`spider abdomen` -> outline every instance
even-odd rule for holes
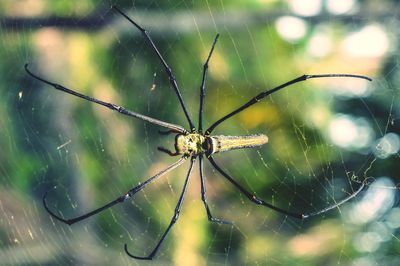
[[[218,135],[209,137],[209,148],[208,153],[210,154],[227,151],[235,149],[251,148],[261,146],[268,142],[268,136],[261,134],[251,134],[253,135],[235,136],[230,136]]]

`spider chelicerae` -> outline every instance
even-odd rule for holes
[[[185,104],[173,72],[159,51],[148,32],[125,14],[117,7],[113,5],[113,9],[125,18],[141,32],[165,69],[166,73],[178,99],[188,122],[190,131],[179,125],[162,121],[127,109],[121,106],[103,101],[80,93],[56,83],[51,82],[31,72],[26,63],[25,70],[30,76],[59,90],[97,104],[101,105],[125,115],[137,118],[142,120],[169,129],[165,131],[159,131],[163,134],[175,134],[175,151],[173,152],[163,147],[157,149],[171,156],[180,156],[180,159],[119,197],[101,207],[77,217],[69,219],[62,218],[50,210],[46,202],[47,192],[43,197],[43,203],[46,210],[52,217],[66,224],[71,225],[86,219],[115,205],[126,201],[157,179],[181,165],[190,158],[190,164],[179,199],[169,225],[152,251],[146,256],[133,255],[128,249],[127,244],[123,247],[129,256],[136,259],[150,260],[154,258],[171,229],[178,219],[194,164],[197,158],[199,159],[199,167],[201,182],[201,196],[209,222],[228,224],[232,222],[216,218],[212,215],[207,201],[205,179],[203,167],[205,157],[220,174],[253,203],[269,208],[284,215],[300,219],[304,219],[324,213],[341,205],[357,195],[363,189],[365,182],[361,183],[360,187],[350,195],[334,204],[310,213],[297,213],[280,208],[261,199],[250,192],[217,164],[213,158],[213,154],[236,149],[259,147],[269,142],[267,136],[260,134],[237,136],[211,135],[214,129],[223,122],[261,100],[269,95],[289,86],[309,79],[343,77],[364,79],[370,81],[370,77],[350,74],[333,74],[303,75],[274,88],[260,93],[256,96],[216,121],[203,132],[203,113],[205,94],[205,84],[207,77],[208,65],[218,39],[219,33],[215,38],[210,51],[203,67],[200,91],[200,104],[198,116],[198,127],[196,128]]]

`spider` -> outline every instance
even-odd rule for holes
[[[154,258],[171,229],[178,219],[185,196],[194,164],[197,158],[199,159],[199,167],[201,183],[201,196],[209,222],[231,225],[231,222],[216,218],[212,215],[207,201],[205,179],[203,167],[205,157],[217,171],[238,190],[253,203],[269,208],[284,215],[300,219],[304,219],[321,214],[338,207],[353,198],[363,189],[365,182],[361,183],[360,187],[352,194],[330,206],[308,213],[297,213],[280,208],[259,198],[250,192],[217,164],[213,158],[213,154],[237,149],[258,147],[268,143],[268,137],[262,134],[239,136],[210,135],[214,129],[223,122],[275,92],[299,82],[305,81],[309,79],[343,77],[364,79],[370,81],[370,77],[350,74],[334,74],[302,75],[272,89],[264,91],[224,116],[203,131],[203,113],[208,65],[218,39],[219,33],[215,38],[203,67],[200,91],[200,104],[198,116],[198,127],[196,128],[185,104],[173,72],[163,57],[146,29],[142,27],[129,17],[117,7],[113,6],[114,10],[125,18],[140,31],[163,66],[182,108],[189,125],[190,131],[179,125],[162,121],[127,109],[121,106],[103,101],[80,93],[58,84],[47,80],[31,72],[25,63],[25,71],[35,79],[49,85],[58,90],[106,107],[119,113],[145,121],[169,129],[165,131],[160,131],[161,134],[175,134],[175,153],[163,147],[157,147],[160,151],[172,156],[181,156],[178,160],[137,186],[101,207],[71,219],[66,219],[55,214],[48,206],[46,200],[48,192],[45,193],[42,199],[44,207],[53,218],[66,224],[71,225],[86,219],[115,205],[126,201],[157,179],[181,165],[190,158],[190,163],[179,199],[169,225],[152,251],[146,256],[133,255],[128,249],[127,243],[124,247],[125,252],[132,258],[144,260],[150,260]]]

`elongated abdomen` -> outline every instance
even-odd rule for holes
[[[230,136],[218,135],[209,137],[209,148],[208,153],[210,154],[227,151],[235,149],[251,148],[260,146],[266,144],[268,141],[268,136],[261,134],[253,134],[255,135],[234,136]]]

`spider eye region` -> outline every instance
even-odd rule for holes
[[[175,145],[176,152],[180,154],[187,155],[195,155],[202,154],[206,152],[203,147],[206,140],[206,138],[200,134],[196,133],[191,133],[193,134],[182,135],[184,134],[179,134],[176,136]]]

